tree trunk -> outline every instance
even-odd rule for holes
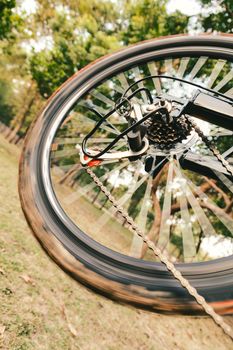
[[[12,123],[13,125],[16,124],[13,128],[13,130],[6,136],[7,140],[11,143],[15,143],[19,140],[16,137],[18,133],[21,129],[23,126],[32,106],[34,103],[37,97],[38,93],[37,91],[33,91],[33,95],[32,97],[26,105],[26,109],[25,107],[23,110],[22,116],[19,116],[19,114],[15,117]],[[27,90],[27,92],[29,95],[32,87],[32,82]]]

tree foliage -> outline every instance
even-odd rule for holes
[[[19,8],[23,0],[1,0],[0,5],[0,36],[1,72],[6,73],[1,75],[0,87],[1,91],[0,111],[5,122],[9,123],[23,112],[18,101],[23,100],[24,91],[22,87],[26,85],[28,81],[34,81],[33,90],[36,85],[39,92],[36,100],[40,99],[42,104],[44,99],[51,95],[67,78],[93,60],[126,45],[155,37],[188,32],[189,17],[180,12],[168,13],[167,8],[168,0],[121,0],[117,1],[105,0],[47,0],[36,0],[36,12],[28,13]],[[232,32],[232,12],[233,4],[231,0],[199,0],[205,10],[198,18],[198,23],[203,25],[204,30]],[[20,89],[16,89],[12,79],[23,82]],[[27,117],[28,123],[34,116],[34,112]]]
[[[31,58],[31,72],[38,85],[41,95],[47,97],[70,76],[75,72],[90,62],[99,57],[118,48],[120,44],[118,39],[114,32],[116,26],[115,21],[116,19],[112,3],[101,1],[80,1],[76,6],[71,2],[70,7],[66,6],[66,2],[61,2],[58,12],[53,7],[53,17],[50,10],[43,19],[45,24],[44,27],[49,34],[53,42],[52,48],[49,51],[47,48],[39,52],[35,52]],[[40,19],[44,13],[41,7],[42,14],[38,15]]]
[[[216,31],[226,33],[233,33],[233,0],[200,0],[203,7],[203,14],[200,15],[200,19],[202,24],[205,31],[212,31],[210,32]]]
[[[0,3],[0,40],[6,39],[7,38],[8,40],[13,38],[15,34],[17,29],[19,28],[20,22],[20,17],[14,10],[16,6],[16,0],[1,0]],[[15,29],[15,31],[13,34],[13,29]]]
[[[187,33],[188,17],[178,11],[170,15],[167,12],[167,8],[166,6],[168,2],[167,0],[138,0],[126,2],[125,8],[125,12],[124,26],[123,30],[122,35],[123,40],[126,45],[151,38],[173,34],[183,33]]]
[[[10,104],[10,98],[12,90],[12,87],[9,81],[2,79],[0,79],[0,110],[1,122],[5,123],[3,124],[8,124],[11,119],[13,114],[11,102]]]

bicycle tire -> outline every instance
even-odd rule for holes
[[[19,179],[19,190],[22,207],[28,223],[39,242],[49,256],[67,273],[91,289],[115,300],[153,311],[171,314],[203,314],[201,307],[196,303],[171,275],[162,264],[146,261],[142,261],[110,250],[87,236],[76,226],[57,215],[52,203],[48,200],[43,181],[43,169],[41,163],[41,158],[45,141],[59,110],[70,104],[72,95],[78,91],[84,90],[94,86],[108,76],[131,65],[133,61],[138,63],[149,57],[158,57],[175,51],[186,52],[190,51],[205,54],[217,54],[223,58],[233,61],[233,40],[231,35],[180,36],[169,37],[145,41],[99,59],[81,70],[61,86],[51,97],[43,110],[33,123],[26,137],[20,162]],[[177,264],[177,268],[220,314],[229,314],[233,312],[233,256],[228,257],[202,263]]]

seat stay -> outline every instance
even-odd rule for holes
[[[189,100],[186,104],[181,110],[180,114],[189,114],[189,115],[197,118],[214,124],[229,130],[233,131],[233,99],[226,99],[205,93],[198,90],[193,99]]]

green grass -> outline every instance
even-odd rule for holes
[[[0,135],[0,265],[0,349],[7,350],[71,350],[75,349],[88,350],[128,350],[132,349],[151,350],[177,349],[182,350],[210,350],[232,349],[232,342],[212,320],[205,318],[175,317],[153,314],[121,305],[94,294],[63,273],[44,253],[30,232],[21,211],[17,190],[17,167],[19,152],[15,146],[8,144]]]

